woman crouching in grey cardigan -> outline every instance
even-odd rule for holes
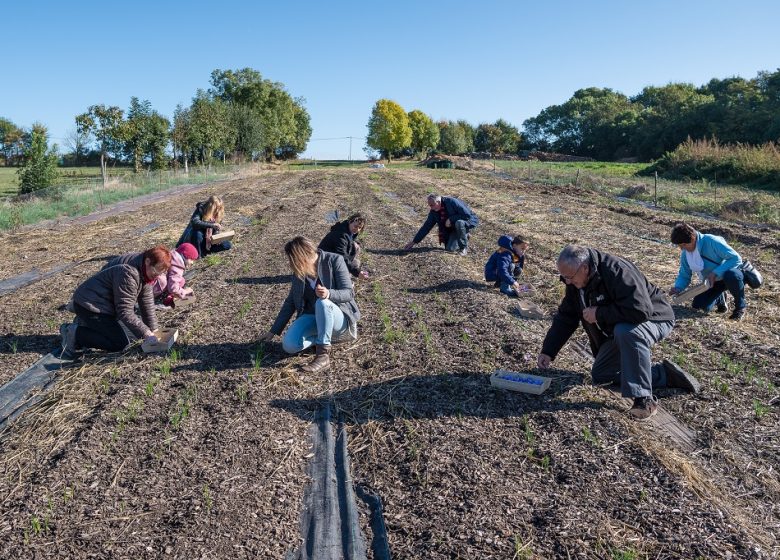
[[[291,354],[297,353],[314,344],[316,348],[316,356],[312,362],[303,367],[304,372],[315,373],[330,367],[329,355],[332,341],[338,342],[357,339],[357,323],[360,318],[360,313],[355,301],[351,277],[342,256],[320,250],[306,237],[299,236],[286,243],[284,250],[294,275],[289,292],[271,329],[259,339],[263,341],[271,340],[275,335],[280,335],[295,312],[298,316],[282,338],[282,344],[285,351]]]

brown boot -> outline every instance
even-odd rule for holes
[[[302,371],[309,373],[317,373],[330,367],[330,361],[329,354],[331,349],[331,345],[316,345],[316,355],[313,361],[302,367]]]

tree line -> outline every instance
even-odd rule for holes
[[[378,151],[382,157],[387,158],[417,155],[422,156],[435,152],[455,155],[474,152],[488,152],[496,154],[514,154],[521,148],[522,138],[518,129],[503,119],[499,119],[494,123],[474,126],[463,120],[434,122],[431,117],[419,110],[413,110],[407,113],[398,103],[387,99],[381,99],[374,105],[368,124],[367,145],[369,149]]]
[[[780,140],[780,69],[774,72],[760,71],[754,79],[737,78],[715,79],[701,86],[685,83],[671,83],[664,86],[648,86],[632,97],[608,88],[593,87],[577,90],[565,103],[550,106],[523,122],[521,131],[501,118],[492,124],[473,126],[462,120],[433,123],[427,115],[413,117],[414,110],[407,114],[391,100],[380,100],[375,105],[368,123],[368,146],[380,152],[384,157],[435,151],[450,154],[461,154],[476,151],[498,154],[514,154],[529,150],[551,151],[609,161],[630,158],[642,161],[655,160],[689,139],[717,138],[720,143],[759,145]],[[413,123],[425,121],[423,128]],[[433,128],[438,129],[438,139]]]
[[[90,105],[85,112],[75,117],[75,129],[68,137],[69,151],[63,158],[64,163],[70,165],[99,164],[105,181],[107,164],[131,164],[136,172],[144,168],[163,169],[171,165],[209,164],[215,160],[232,161],[288,159],[304,151],[311,136],[310,117],[304,106],[305,99],[292,97],[281,83],[265,79],[256,70],[245,68],[240,70],[213,70],[210,79],[210,89],[197,91],[189,106],[177,105],[171,120],[153,109],[149,101],[133,97],[126,112],[120,107],[101,104]],[[23,130],[7,119],[0,118],[0,156],[5,164],[27,167],[40,151],[40,140],[44,141],[44,154],[50,156],[52,149],[47,146],[48,135],[44,126],[36,122],[29,130]]]

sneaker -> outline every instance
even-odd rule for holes
[[[658,406],[656,397],[651,395],[646,397],[639,397],[635,398],[632,408],[629,410],[629,414],[636,419],[640,420],[644,420],[648,419],[656,414]]]
[[[700,383],[690,374],[681,368],[676,364],[664,358],[663,363],[667,378],[667,382],[666,386],[670,388],[679,388],[695,394],[700,391]]]
[[[742,307],[740,308],[736,308],[732,313],[729,318],[732,320],[737,321],[741,321],[745,318],[746,312],[746,307]]]
[[[464,247],[462,250],[458,251],[457,252],[458,255],[462,256],[466,256],[467,254],[467,248]]]
[[[722,294],[718,301],[717,300],[716,311],[719,313],[726,313],[728,310],[728,306],[725,298]]]

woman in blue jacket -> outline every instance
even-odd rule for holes
[[[675,225],[671,233],[671,242],[680,247],[681,251],[679,274],[669,294],[674,295],[681,292],[690,284],[692,276],[695,272],[702,281],[707,280],[710,286],[708,290],[693,299],[692,308],[709,311],[716,305],[719,312],[725,312],[727,309],[724,291],[728,290],[733,295],[735,308],[730,317],[733,320],[741,321],[745,317],[746,303],[744,292],[744,278],[741,268],[742,260],[740,256],[722,237],[709,234],[702,234],[686,223],[682,222]]]

